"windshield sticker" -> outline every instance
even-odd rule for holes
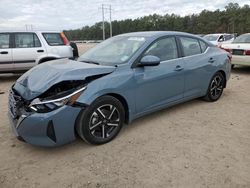
[[[121,58],[121,62],[122,60],[123,62],[127,60],[129,57],[130,56],[124,56]]]
[[[145,38],[143,37],[129,37],[128,40],[133,41],[145,41]]]

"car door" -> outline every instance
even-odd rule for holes
[[[36,65],[36,61],[39,56],[41,56],[46,53],[45,49],[39,39],[35,33],[23,32],[25,33],[15,33],[14,36],[14,41],[13,56],[14,68],[17,70],[26,70]]]
[[[138,67],[134,68],[134,75],[136,87],[135,89],[136,107],[138,114],[145,112],[150,111],[165,105],[170,102],[177,101],[183,98],[184,86],[184,78],[183,73],[184,65],[183,61],[179,58],[179,54],[175,37],[173,36],[159,39],[149,46],[149,48],[143,53],[142,57],[148,55],[153,55],[159,57],[161,61],[158,66],[150,66]]]
[[[13,67],[12,52],[10,40],[10,34],[8,33],[0,33],[0,71],[8,71],[13,70]]]
[[[207,85],[205,83],[209,81],[211,75],[211,71],[213,71],[213,64],[215,61],[215,57],[209,56],[209,53],[207,52],[208,48],[207,44],[204,42],[198,39],[189,37],[179,37],[179,40],[181,45],[184,58],[186,67],[185,72],[185,89],[184,96],[185,98],[196,97],[201,96],[206,90]]]

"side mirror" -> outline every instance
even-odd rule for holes
[[[221,38],[217,41],[219,42],[223,42],[224,40],[225,39]]]
[[[160,58],[156,56],[149,55],[145,55],[147,56],[142,57],[140,61],[140,66],[156,66],[160,64]]]

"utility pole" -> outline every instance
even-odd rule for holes
[[[102,22],[103,36],[103,40],[105,40],[105,29],[104,16],[104,4],[102,4]]]
[[[104,41],[106,37],[105,36],[105,11],[109,11],[109,15],[110,27],[110,37],[112,37],[112,12],[111,5],[104,4],[103,3],[101,8],[102,10],[102,23],[103,35],[103,39]]]
[[[110,37],[112,37],[112,23],[111,14],[112,12],[111,5],[109,6],[110,16]]]

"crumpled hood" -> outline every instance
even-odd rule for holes
[[[26,100],[30,100],[40,95],[46,91],[52,86],[58,83],[63,81],[76,80],[83,80],[88,77],[98,75],[112,73],[115,69],[115,67],[109,66],[104,66],[80,62],[67,59],[60,59],[58,60],[50,61],[36,66],[28,71],[20,77],[14,85],[14,89]]]

